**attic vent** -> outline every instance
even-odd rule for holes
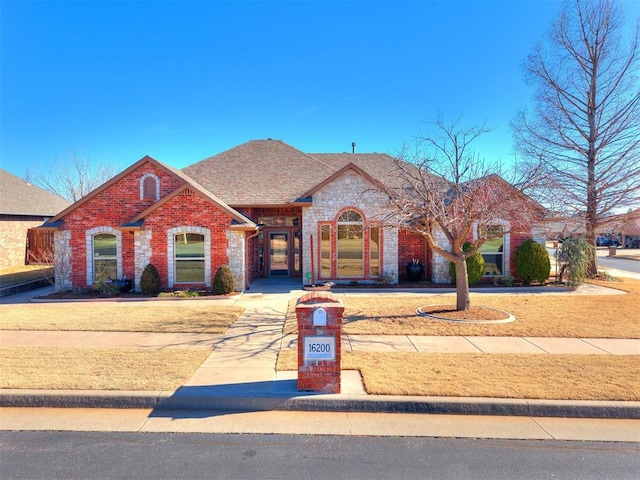
[[[194,194],[194,192],[193,190],[189,188],[185,188],[185,190],[183,192],[185,195],[190,196]]]
[[[352,142],[351,147],[352,145],[352,153],[355,153],[356,146],[356,142]]]

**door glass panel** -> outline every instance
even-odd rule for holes
[[[288,240],[288,234],[284,233],[271,233],[269,237],[270,274],[272,276],[289,276],[288,255],[289,251]]]

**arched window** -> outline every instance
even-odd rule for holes
[[[140,198],[143,200],[158,200],[160,195],[160,182],[159,178],[155,175],[151,173],[146,173],[141,177],[140,182]]]
[[[92,236],[93,253],[93,281],[97,282],[110,279],[114,280],[118,278],[117,267],[117,240],[116,235],[105,233],[101,233]]]
[[[347,210],[340,215],[337,222],[337,277],[360,277],[364,276],[364,223],[361,215],[357,212],[353,210]]]

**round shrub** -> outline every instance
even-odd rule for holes
[[[157,270],[154,265],[148,264],[143,271],[140,282],[140,286],[142,293],[150,295],[156,295],[161,292],[162,286],[160,276]]]
[[[529,239],[522,243],[517,250],[515,256],[516,270],[517,274],[526,286],[533,282],[543,283],[549,278],[550,272],[550,260],[546,248],[533,240]]]
[[[213,293],[218,295],[222,295],[231,293],[234,289],[234,278],[230,268],[228,265],[221,265],[217,270],[213,282]]]
[[[474,285],[478,283],[484,274],[485,267],[485,263],[481,253],[478,251],[472,256],[466,259],[467,269],[467,274],[469,285]],[[455,263],[450,262],[450,273],[453,283],[456,283],[456,272]],[[471,242],[466,242],[463,246],[463,251],[467,251],[471,250],[472,246]]]

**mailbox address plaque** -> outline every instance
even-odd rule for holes
[[[304,360],[335,360],[336,356],[335,351],[335,336],[304,336]]]

